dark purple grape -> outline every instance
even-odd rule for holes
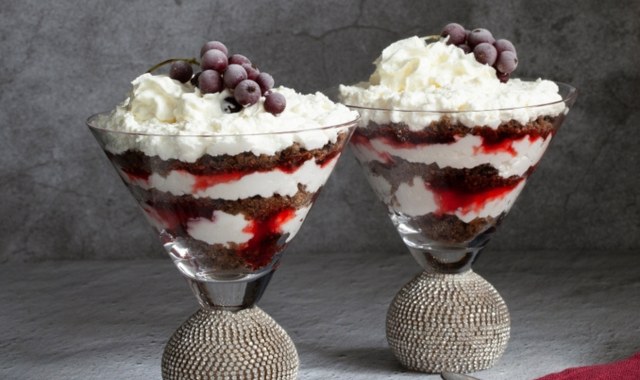
[[[222,43],[218,41],[209,41],[203,45],[201,49],[200,56],[201,58],[205,53],[205,52],[209,50],[214,49],[221,51],[226,55],[228,55],[228,50],[226,46]]]
[[[192,78],[193,72],[192,65],[185,61],[177,61],[172,63],[170,68],[169,77],[175,80],[177,80],[183,83],[187,82]]]
[[[466,54],[470,53],[472,51],[468,44],[462,44],[457,46],[462,49],[465,53]]]
[[[233,55],[229,57],[229,63],[232,64],[236,64],[241,65],[246,63],[247,64],[251,64],[251,61],[246,57],[240,54],[233,54]]]
[[[496,61],[498,54],[496,48],[492,45],[488,43],[484,42],[479,44],[474,47],[473,52],[475,58],[478,62],[492,66]]]
[[[234,98],[240,105],[245,106],[249,106],[254,104],[258,102],[261,96],[260,86],[254,81],[249,79],[246,79],[237,84],[234,90]]]
[[[242,106],[232,97],[226,97],[222,103],[222,110],[226,113],[236,113],[241,111],[242,110]]]
[[[478,28],[471,31],[467,39],[467,42],[472,48],[481,43],[485,42],[491,44],[495,43],[495,39],[491,33],[491,32],[486,29],[482,28]]]
[[[245,63],[241,65],[245,70],[247,73],[247,78],[255,81],[259,75],[260,74],[260,70],[252,65],[252,64]]]
[[[226,70],[223,74],[223,78],[224,86],[230,89],[234,89],[240,82],[248,78],[246,71],[241,65],[237,64],[230,64]]]
[[[515,70],[517,66],[518,62],[517,56],[514,52],[510,51],[503,51],[498,57],[495,66],[499,72],[509,74]]]
[[[256,81],[260,87],[262,93],[266,93],[273,88],[273,87],[275,83],[273,78],[270,74],[263,72],[258,75]]]
[[[205,52],[201,59],[201,68],[204,70],[215,70],[219,72],[223,72],[227,68],[228,64],[228,59],[226,55],[221,51],[216,49],[212,49]]]
[[[194,86],[198,87],[199,85],[199,76],[200,76],[202,72],[198,72],[192,77],[190,83]]]
[[[448,23],[443,29],[440,35],[444,37],[450,36],[446,44],[451,44],[458,45],[464,43],[466,38],[466,33],[464,27],[459,24],[455,23]]]
[[[513,44],[508,40],[504,39],[500,39],[496,41],[495,41],[494,45],[498,53],[499,54],[503,52],[504,51],[512,51],[513,53],[517,53],[515,48]]]
[[[270,92],[265,98],[264,107],[266,111],[275,115],[282,113],[286,107],[286,101],[285,97],[281,94],[276,92]]]
[[[497,74],[496,72],[498,78],[502,83],[506,83],[509,79],[510,75],[509,73],[502,73],[498,71]]]
[[[219,73],[214,70],[205,70],[200,73],[198,80],[200,91],[204,94],[222,92],[223,88],[222,80]]]

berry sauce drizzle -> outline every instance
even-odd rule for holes
[[[482,153],[483,154],[492,154],[507,153],[513,157],[517,157],[517,152],[514,147],[514,143],[522,141],[525,139],[528,139],[530,144],[533,144],[537,142],[537,140],[542,138],[542,136],[531,135],[527,135],[520,138],[513,139],[505,138],[500,139],[496,140],[491,139],[483,138],[480,146],[474,148],[474,154]]]
[[[516,188],[525,178],[520,178],[520,180],[510,185],[494,187],[477,192],[470,192],[452,188],[434,188],[425,183],[425,186],[434,194],[434,198],[438,208],[436,215],[451,214],[458,212],[465,214],[471,212],[480,213],[489,202],[502,199]]]
[[[122,172],[126,175],[127,179],[131,182],[135,182],[139,181],[148,182],[148,180],[151,174],[151,172],[146,170],[141,170],[143,169],[136,170],[131,168],[127,168],[123,167],[122,169],[121,167]]]
[[[243,244],[237,254],[244,259],[248,266],[253,269],[257,269],[268,265],[271,261],[274,255],[284,249],[286,243],[282,241],[283,233],[282,226],[295,217],[295,209],[294,208],[284,209],[264,220],[254,220],[242,231],[254,235],[247,243]]]
[[[205,175],[200,175],[194,176],[195,182],[192,188],[193,193],[195,193],[206,190],[210,187],[221,184],[228,183],[236,181],[240,179],[248,173],[238,171],[228,173]]]
[[[394,163],[393,157],[389,153],[385,152],[381,152],[374,148],[369,137],[365,135],[360,133],[357,129],[352,136],[350,142],[356,150],[361,150],[361,149],[376,153],[382,163],[389,164]],[[383,138],[385,141],[389,138]]]
[[[538,139],[544,138],[539,134],[530,134],[514,138],[505,136],[495,137],[497,136],[486,136],[480,133],[481,142],[479,146],[474,147],[474,154],[482,153],[483,154],[495,154],[506,153],[514,157],[518,155],[513,143],[528,139],[531,144],[535,143]],[[356,147],[361,146],[378,155],[383,163],[392,163],[393,159],[389,153],[379,151],[372,146],[371,138],[355,132],[350,142]],[[409,141],[399,141],[389,136],[374,137],[380,140],[384,145],[392,147],[396,149],[428,149],[428,145],[433,145],[433,143],[417,143]],[[453,139],[455,140],[447,143],[448,144],[454,143],[459,139]]]

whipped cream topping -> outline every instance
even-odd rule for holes
[[[213,94],[202,94],[199,89],[187,84],[183,84],[163,75],[142,74],[131,83],[133,87],[127,99],[110,113],[96,117],[94,124],[98,128],[126,133],[107,135],[106,149],[115,154],[130,150],[140,150],[150,156],[158,156],[163,159],[178,159],[191,163],[205,154],[216,155],[252,152],[256,155],[264,154],[271,155],[297,142],[307,149],[316,149],[335,141],[342,128],[323,128],[351,122],[357,118],[357,113],[342,105],[334,103],[321,93],[303,95],[283,86],[273,89],[287,98],[287,106],[284,112],[276,116],[264,110],[264,98],[257,103],[236,113],[227,113],[223,110],[228,104],[224,99],[232,96],[228,90]]]
[[[469,127],[484,126],[495,128],[502,122],[513,120],[523,123],[531,121],[542,115],[555,116],[564,111],[565,107],[557,85],[553,81],[543,80],[527,81],[512,79],[506,83],[500,82],[493,67],[477,62],[472,53],[465,54],[463,50],[442,40],[427,44],[423,39],[414,36],[394,43],[384,49],[380,57],[374,62],[376,69],[368,81],[352,86],[339,86],[343,103],[364,108],[359,111],[364,122],[373,121],[377,123],[405,123],[413,130],[420,130],[445,115],[458,121]]]

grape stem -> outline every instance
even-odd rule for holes
[[[172,58],[161,62],[155,65],[149,69],[148,68],[147,73],[151,73],[155,71],[161,67],[174,62],[180,61],[184,61],[192,65],[200,65],[199,61],[195,58]]]
[[[439,35],[430,35],[421,37],[420,38],[426,41],[436,41],[440,39],[442,37]]]

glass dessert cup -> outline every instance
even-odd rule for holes
[[[471,269],[472,264],[488,242],[522,190],[576,98],[576,90],[568,85],[558,83],[562,100],[553,103],[508,109],[451,112],[433,111],[409,111],[369,108],[351,104],[346,105],[360,113],[361,119],[351,139],[351,148],[374,191],[387,207],[390,218],[412,255],[424,270],[401,289],[392,302],[388,311],[386,325],[387,340],[395,356],[406,367],[412,370],[434,373],[445,371],[471,372],[492,367],[505,350],[510,335],[510,318],[506,304],[495,288]],[[528,115],[539,115],[525,122],[518,122]],[[484,125],[495,119],[493,127]]]
[[[299,131],[236,135],[160,135],[119,132],[96,128],[96,119],[101,116],[96,114],[87,121],[88,126],[135,199],[175,265],[187,281],[200,305],[200,310],[191,316],[172,336],[165,348],[162,360],[162,379],[296,379],[299,362],[294,344],[285,331],[268,315],[256,306],[279,263],[284,249],[298,231],[320,190],[328,178],[357,123],[357,119],[349,123]],[[159,151],[156,147],[175,147],[178,152],[205,152],[187,157],[167,158],[172,149]],[[274,140],[286,148],[273,153],[267,148]],[[317,141],[317,147],[302,147],[299,141]]]

